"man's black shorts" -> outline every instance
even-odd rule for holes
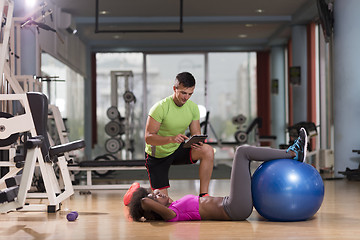
[[[192,161],[191,154],[191,148],[183,148],[183,142],[176,151],[170,155],[166,157],[162,158],[156,158],[149,155],[149,154],[145,153],[146,164],[145,165],[147,169],[151,187],[153,189],[164,189],[170,187],[168,173],[169,173],[169,169],[171,165],[176,165],[193,164],[197,162],[197,160]]]

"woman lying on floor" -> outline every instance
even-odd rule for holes
[[[299,132],[299,136],[295,143],[286,150],[282,150],[262,147],[246,146],[241,146],[236,149],[233,164],[231,176],[230,195],[225,197],[212,197],[210,196],[200,197],[192,195],[187,195],[176,201],[161,193],[158,189],[153,192],[144,188],[140,187],[133,193],[129,206],[130,210],[130,215],[135,221],[156,220],[162,220],[170,222],[180,221],[203,220],[244,220],[249,217],[252,212],[253,206],[251,188],[251,182],[250,161],[266,161],[285,158],[297,160],[303,162],[306,157],[307,136],[305,129],[301,128]]]

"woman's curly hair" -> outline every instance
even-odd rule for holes
[[[141,204],[141,199],[147,197],[150,192],[151,194],[151,190],[146,189],[142,187],[141,187],[134,191],[133,195],[129,204],[129,213],[133,220],[136,221],[142,221],[142,218],[146,216],[144,216],[145,212],[142,207]],[[151,220],[163,220],[160,215],[156,214],[155,212],[151,212]]]

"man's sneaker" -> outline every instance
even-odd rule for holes
[[[130,187],[124,196],[123,201],[125,206],[129,205],[130,202],[133,194],[140,186],[141,185],[137,182],[134,182]]]
[[[304,162],[306,158],[307,139],[307,137],[306,130],[303,128],[301,128],[299,132],[299,137],[295,140],[294,144],[287,149],[287,152],[292,151],[296,153],[296,155],[293,159],[301,162]]]

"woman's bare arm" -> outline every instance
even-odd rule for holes
[[[172,210],[165,206],[157,202],[152,199],[145,197],[146,198],[142,198],[141,203],[142,208],[146,211],[152,211],[158,214],[166,221],[174,218],[175,216],[176,218],[176,213]]]

